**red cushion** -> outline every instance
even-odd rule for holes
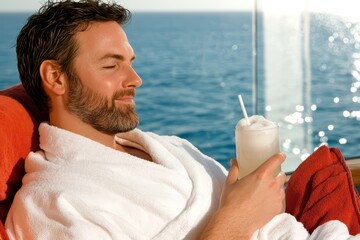
[[[4,225],[0,222],[0,240],[9,240],[7,233],[6,233]]]
[[[18,85],[13,86],[4,90],[0,90],[0,95],[7,96],[12,98],[16,100],[20,103],[21,103],[34,119],[37,123],[48,120],[48,114],[47,110],[41,109],[40,109],[26,92],[22,85],[18,83]]]
[[[286,191],[286,211],[296,217],[298,221],[302,222],[310,233],[318,226],[330,220],[339,220],[346,224],[349,230],[350,234],[355,235],[360,233],[360,213],[359,209],[360,203],[360,199],[354,186],[351,173],[339,149],[322,146],[300,165],[290,178]]]
[[[15,194],[20,187],[22,178],[24,174],[24,161],[29,152],[39,150],[39,145],[38,126],[39,122],[44,121],[48,119],[46,111],[39,109],[25,91],[21,84],[14,87],[0,91],[0,136],[1,140],[0,149],[0,216],[1,224],[4,224],[7,214]],[[4,235],[3,226],[0,226],[0,236],[4,239],[8,238]]]

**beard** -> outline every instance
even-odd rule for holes
[[[73,72],[69,78],[69,92],[67,104],[67,107],[69,111],[79,117],[83,122],[88,124],[97,130],[106,134],[113,135],[117,133],[130,131],[137,127],[139,123],[139,118],[135,110],[135,105],[129,104],[125,104],[121,106],[116,106],[115,101],[118,98],[124,96],[135,96],[135,89],[126,89],[115,92],[110,99],[98,93],[83,85],[79,77]]]

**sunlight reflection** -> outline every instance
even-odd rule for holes
[[[309,123],[313,121],[313,118],[308,116],[306,117],[305,118],[305,122]]]
[[[357,71],[360,71],[360,60],[355,60],[354,63],[354,65]],[[355,54],[353,54],[353,58],[359,58],[360,56],[356,56]],[[358,55],[360,54],[356,54]]]
[[[302,119],[302,114],[299,112],[295,112],[285,117],[284,120],[289,123],[294,124],[298,123],[300,124],[304,122],[303,117]]]
[[[304,106],[300,105],[297,105],[296,107],[296,111],[304,111]]]
[[[321,143],[327,143],[328,141],[328,137],[324,136],[325,137],[321,137],[320,140]]]
[[[350,115],[351,118],[356,118],[356,120],[360,121],[360,111],[352,111]]]
[[[285,151],[289,151],[289,150],[291,146],[292,141],[291,140],[287,138],[287,140],[286,138],[282,144],[282,149]]]
[[[350,117],[350,112],[346,110],[344,112],[343,110],[343,115],[345,118]]]
[[[306,154],[302,154],[300,158],[303,162],[305,160],[311,155],[308,153],[304,153]]]
[[[340,138],[339,141],[340,144],[346,144],[347,143],[347,139],[345,138]]]
[[[352,72],[352,76],[358,81],[360,81],[360,73],[358,71],[354,70]],[[359,66],[355,66],[356,68]]]
[[[299,155],[301,151],[300,150],[300,149],[295,147],[295,148],[292,149],[292,153],[296,155]]]

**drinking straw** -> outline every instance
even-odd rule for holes
[[[242,111],[246,121],[247,125],[250,125],[250,123],[247,113],[243,100],[241,95],[238,95],[238,97]]]

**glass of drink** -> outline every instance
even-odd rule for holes
[[[253,171],[265,161],[273,155],[280,152],[279,133],[277,124],[264,118],[263,116],[255,115],[250,117],[242,119],[237,123],[235,132],[236,150],[236,157],[239,167],[239,172],[238,179],[239,179],[247,175]],[[279,173],[281,169],[279,168],[275,175]]]

